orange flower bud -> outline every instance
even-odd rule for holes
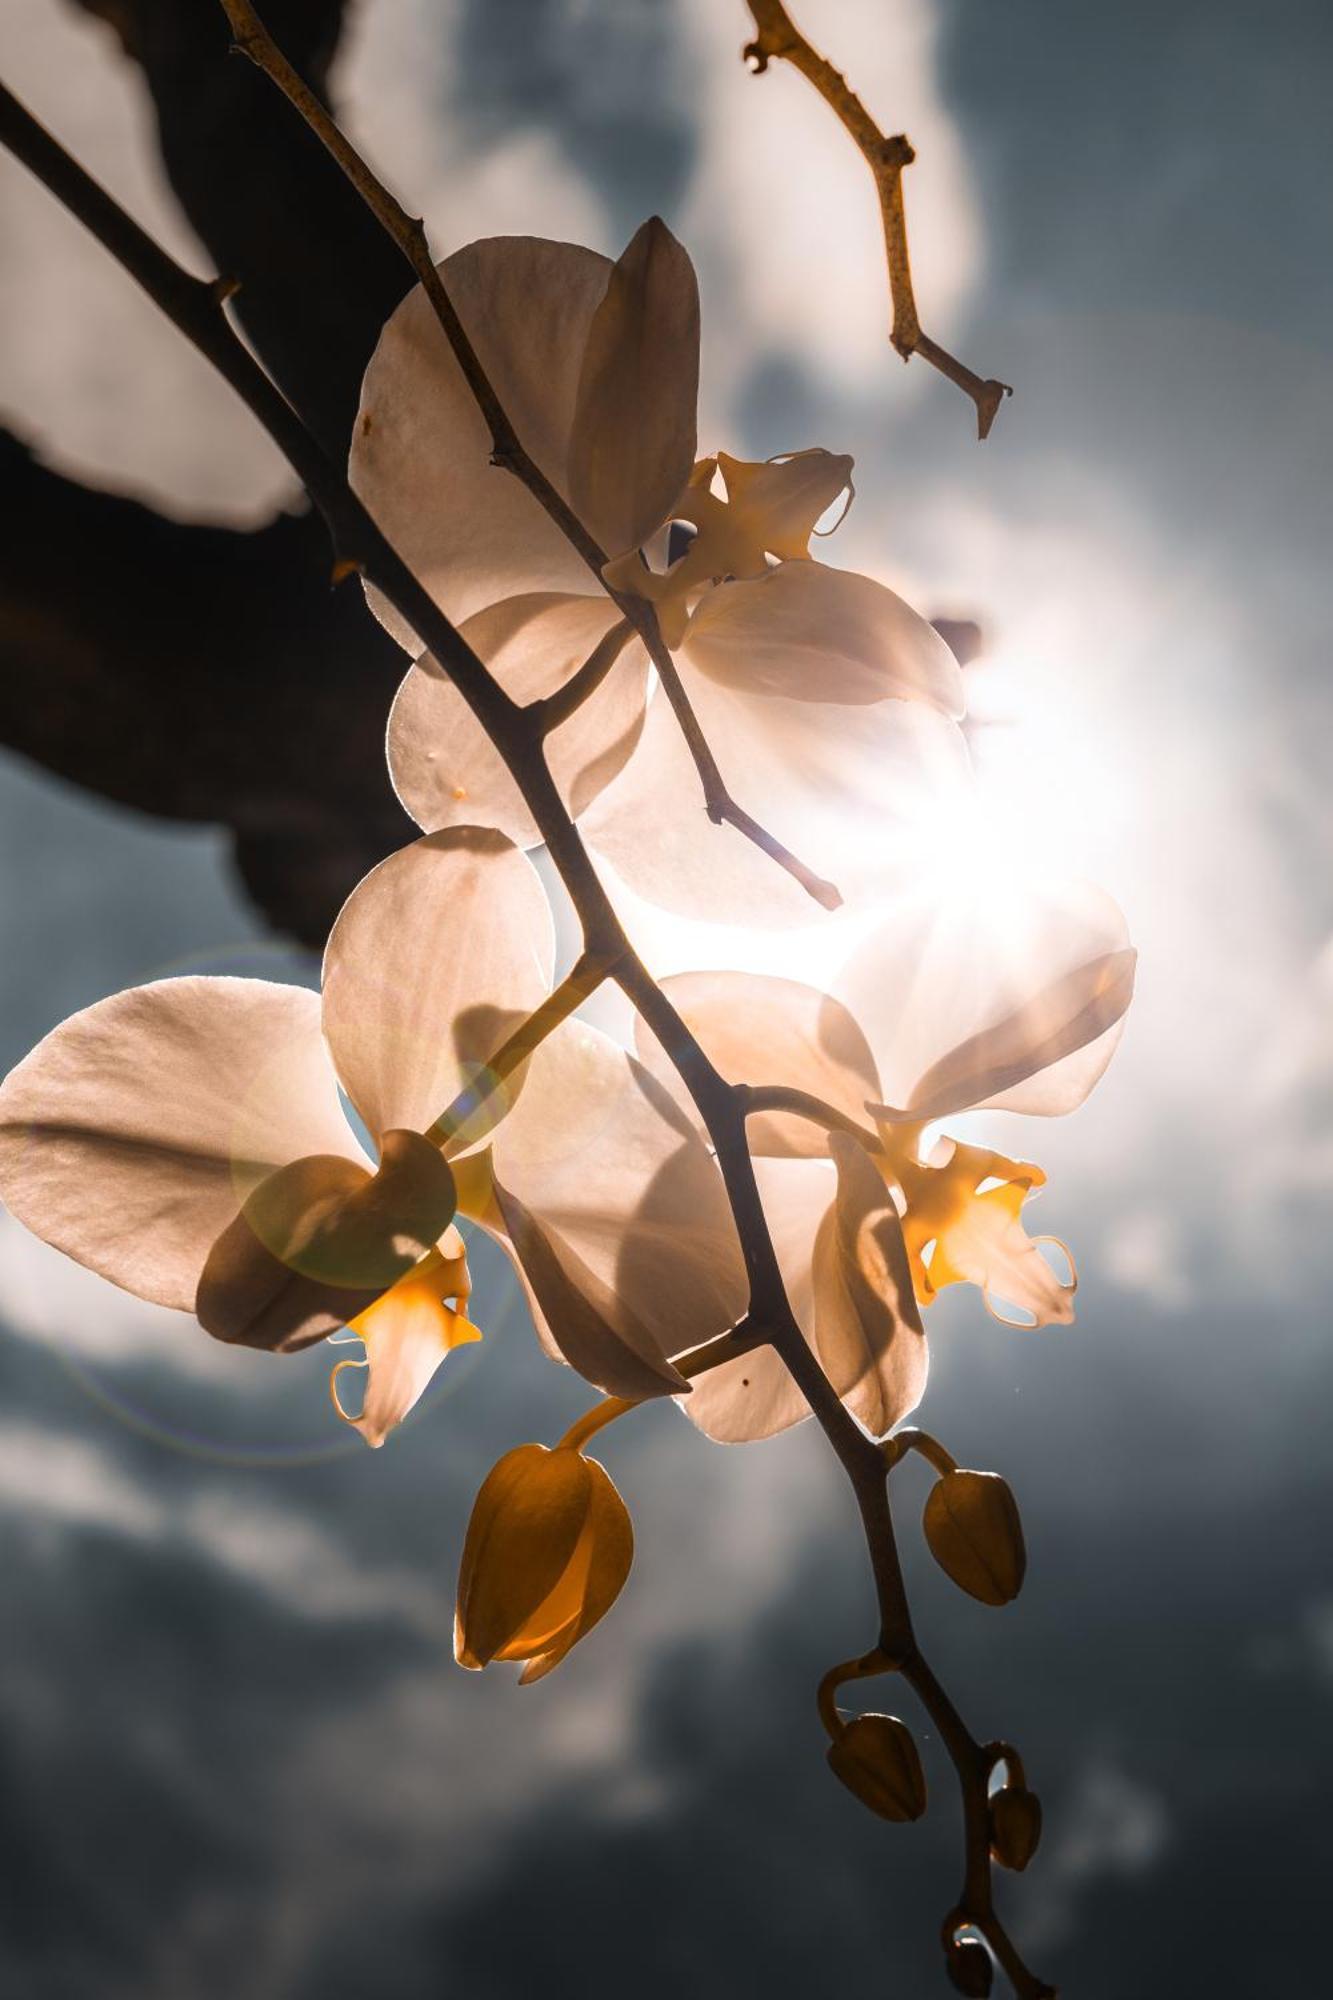
[[[982,1602],[999,1607],[1016,1598],[1025,1576],[1026,1556],[1021,1522],[1014,1497],[1007,1483],[996,1474],[959,1469],[942,1476],[932,1488],[924,1509],[923,1524],[926,1539],[937,1562],[959,1587]]]
[[[971,2000],[988,2000],[993,1984],[993,1963],[985,1946],[975,1940],[962,1939],[953,1941],[948,1947],[946,1961],[949,1978],[957,1991]]]
[[[523,1685],[549,1673],[612,1606],[629,1574],[633,1553],[633,1529],[623,1501],[603,1467],[572,1448],[527,1444],[510,1451],[494,1467],[479,1492],[468,1527],[460,1570],[455,1627],[455,1656],[462,1666],[477,1670],[496,1660],[524,1661]]]
[[[995,1860],[1004,1867],[1020,1872],[1026,1868],[1038,1846],[1042,1828],[1042,1810],[1038,1797],[1021,1785],[1008,1784],[995,1793],[990,1800],[991,1852]]]
[[[927,1799],[925,1779],[915,1742],[906,1726],[899,1719],[878,1713],[852,1719],[830,1746],[826,1757],[833,1772],[868,1808],[887,1821],[904,1822],[917,1820],[925,1811]]]

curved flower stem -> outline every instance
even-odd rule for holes
[[[451,677],[521,789],[581,921],[585,948],[576,971],[496,1055],[514,1068],[534,1046],[535,1023],[546,1033],[577,1004],[583,980],[614,978],[667,1052],[700,1112],[716,1153],[750,1280],[749,1326],[778,1352],[847,1473],[860,1514],[879,1604],[879,1649],[898,1661],[948,1744],[963,1786],[968,1860],[961,1919],[982,1929],[1023,2000],[1051,1994],[1026,1969],[995,1915],[990,1895],[986,1785],[990,1767],[917,1649],[892,1522],[883,1452],[847,1412],[793,1316],[761,1204],[745,1133],[745,1110],[636,955],[600,882],[548,769],[539,724],[506,694],[395,551],[350,487],[230,325],[223,308],[231,284],[198,280],[179,266],[0,84],[0,143],[31,170],[109,251],[238,394],[290,463],[328,524],[337,569],[359,571],[383,591]]]
[[[424,1137],[443,1147],[458,1135],[533,1051],[601,985],[610,973],[608,960],[585,951],[547,999],[509,1036],[482,1071],[425,1130]]]
[[[869,1653],[836,1665],[827,1672],[821,1681],[817,1693],[817,1705],[820,1718],[831,1741],[835,1740],[843,1733],[845,1726],[836,1703],[836,1696],[842,1686],[859,1679],[890,1674],[896,1670],[898,1663],[876,1647]]]
[[[814,1094],[793,1087],[776,1085],[756,1086],[741,1084],[733,1087],[746,1119],[767,1112],[785,1112],[830,1130],[843,1132],[855,1138],[870,1151],[880,1150],[879,1135]]]
[[[642,1404],[632,1399],[608,1396],[582,1415],[557,1442],[555,1449],[582,1449],[597,1433]]]
[[[747,0],[759,34],[742,52],[760,75],[774,58],[790,62],[814,87],[838,116],[872,171],[880,204],[893,312],[891,343],[906,362],[916,353],[969,395],[977,411],[979,439],[986,439],[1003,398],[1013,393],[1008,384],[981,378],[922,331],[914,297],[902,185],[903,169],[914,162],[915,152],[904,135],[885,136],[838,70],[807,41],[779,0]]]
[[[691,1380],[713,1368],[738,1358],[767,1343],[765,1334],[747,1317],[733,1329],[674,1361],[678,1372]],[[582,1415],[560,1439],[557,1448],[580,1448],[601,1430],[633,1410],[660,1403],[659,1397],[645,1401],[607,1396]]]
[[[422,219],[410,216],[359,155],[321,102],[271,38],[250,0],[220,0],[232,30],[234,49],[254,63],[275,84],[322,143],[411,266],[423,288],[491,434],[493,463],[516,476],[563,534],[644,641],[697,769],[709,818],[716,824],[727,824],[757,845],[827,909],[838,908],[842,895],[779,842],[731,797],[662,636],[654,608],[645,598],[612,590],[602,575],[608,556],[522,443],[455,308],[437,268]]]
[[[924,1431],[914,1427],[897,1430],[882,1446],[886,1467],[889,1471],[910,1451],[914,1450],[924,1457],[940,1475],[947,1475],[957,1470],[957,1462],[936,1439]]]

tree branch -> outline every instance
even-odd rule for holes
[[[885,136],[839,71],[811,45],[792,20],[781,0],[747,0],[758,34],[742,51],[756,74],[764,74],[773,58],[787,61],[809,81],[839,118],[871,170],[879,199],[893,312],[890,339],[905,362],[916,353],[964,391],[975,404],[980,440],[987,438],[1001,403],[1013,390],[996,379],[982,379],[922,330],[914,297],[902,183],[903,170],[915,160],[915,152],[904,134]]]
[[[15,438],[0,435],[0,740],[55,775],[133,810],[187,822],[220,824],[230,832],[236,866],[254,902],[273,925],[317,950],[348,893],[378,861],[415,832],[364,746],[382,736],[386,710],[401,677],[402,653],[368,613],[359,591],[330,590],[327,535],[317,515],[285,516],[254,532],[176,522],[125,496],[96,491],[49,469]],[[71,562],[77,563],[78,589],[70,588]]]

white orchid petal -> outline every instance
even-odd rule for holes
[[[788,979],[736,972],[697,972],[678,975],[663,981],[664,992],[716,1068],[729,1082],[779,1085],[809,1093],[864,1124],[865,1101],[879,1096],[879,1080],[872,1054],[855,1020],[841,1003],[815,988]],[[766,1113],[749,1120],[749,1141],[754,1155],[826,1157],[827,1133],[818,1123],[792,1114]],[[688,1102],[673,1066],[641,1019],[635,1022],[640,1058],[683,1105]]]
[[[891,698],[921,700],[956,719],[964,709],[961,669],[951,651],[932,626],[891,590],[867,577],[809,560],[784,562],[760,577],[725,584],[704,595],[683,639],[692,667],[715,682],[752,696],[778,696],[801,703],[862,705]]]
[[[655,1331],[643,1325],[625,1297],[614,1291],[567,1239],[497,1182],[494,1191],[504,1227],[500,1240],[509,1253],[522,1283],[540,1343],[552,1357],[566,1363],[605,1393],[635,1399],[679,1392],[685,1385],[664,1354]]]
[[[1028,1237],[1021,1215],[1027,1191],[1016,1183],[977,1195],[955,1222],[930,1263],[930,1280],[937,1287],[956,1282],[970,1282],[979,1288],[992,1315],[1011,1324],[1037,1326],[1073,1324],[1077,1274],[1067,1247],[1056,1242],[1071,1267],[1069,1279],[1062,1279],[1038,1246],[1043,1240]]]
[[[475,1078],[514,1026],[544,1000],[550,985],[554,954],[553,922],[545,892],[527,857],[495,831],[464,826],[423,837],[382,862],[355,889],[337,918],[326,948],[323,976],[323,1025],[341,1082],[374,1135],[398,1127],[423,1131]],[[495,1116],[504,1109],[503,1093],[496,1093]]]
[[[61,1024],[11,1073],[0,1092],[0,1192],[14,1214],[44,1240],[143,1299],[189,1311],[212,1245],[259,1181],[304,1155],[322,1154],[365,1163],[338,1100],[336,1081],[320,1032],[319,998],[304,989],[240,978],[187,977],[137,987],[103,1000]]]
[[[923,823],[971,781],[966,749],[957,725],[921,702],[822,703],[746,694],[692,671],[684,653],[676,660],[703,731],[739,804],[819,875],[834,882],[850,908],[866,907],[900,890],[919,866]],[[654,904],[691,918],[777,928],[809,924],[818,913],[808,894],[766,854],[732,827],[713,825],[704,809],[697,772],[669,705],[659,689],[650,702],[643,737],[625,768],[583,817],[584,838],[629,888]]]
[[[832,1134],[829,1147],[839,1176],[836,1203],[820,1230],[814,1254],[815,1348],[828,1377],[847,1405],[873,1435],[882,1438],[920,1402],[927,1381],[928,1355],[899,1216],[882,1176],[863,1147],[847,1134]]]
[[[611,1324],[647,1334],[661,1357],[676,1356],[728,1329],[744,1310],[748,1292],[741,1254],[717,1166],[692,1127],[644,1068],[600,1031],[570,1020],[544,1042],[529,1063],[524,1091],[493,1140],[495,1179],[535,1218],[545,1236],[597,1283],[597,1306]]]
[[[395,548],[454,622],[519,591],[586,589],[589,571],[541,507],[513,474],[492,464],[492,436],[420,285],[405,298],[384,327],[365,376],[349,466],[351,483]],[[524,448],[562,491],[587,338],[613,270],[609,260],[579,246],[513,236],[476,241],[439,266],[447,290]],[[415,658],[423,644],[377,592],[367,592],[374,611]]]
[[[1134,987],[1136,953],[1128,947],[1087,961],[1031,994],[1017,1009],[946,1055],[919,1080],[908,1108],[913,1119],[933,1119],[972,1105],[1059,1116],[1077,1107],[1105,1070],[1115,1046]]]
[[[687,481],[695,457],[699,340],[698,287],[688,253],[656,216],[639,228],[609,276],[605,296],[592,320],[584,354],[568,458],[568,489],[575,512],[610,556],[640,546],[662,524]]]
[[[374,1300],[382,1286],[338,1282],[300,1267],[300,1241],[366,1193],[372,1178],[365,1168],[330,1155],[309,1155],[268,1177],[219,1233],[201,1270],[193,1308],[204,1330],[220,1341],[275,1352],[296,1352],[335,1331]]]
[[[542,838],[527,803],[492,742],[446,673],[427,654],[408,672],[395,699],[388,725],[388,756],[393,785],[407,811],[428,833],[461,823],[496,828],[523,849],[538,845]],[[586,661],[620,618],[608,597],[534,593],[506,599],[466,620],[461,632],[513,700],[525,704],[551,695]],[[636,639],[625,646],[600,687],[545,741],[552,774],[571,814],[577,817],[624,765],[641,733],[647,690],[647,658]]]
[[[1045,1115],[1069,1111],[1085,1098],[1110,1058],[1133,987],[1134,961],[1121,911],[1104,893],[1078,881],[1016,888],[989,869],[939,892],[902,899],[855,955],[836,982],[838,993],[861,1024],[876,1055],[888,1106],[912,1121],[982,1105]]]

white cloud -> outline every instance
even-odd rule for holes
[[[888,347],[888,296],[877,203],[869,172],[832,113],[799,77],[777,65],[761,80],[749,75],[739,58],[749,16],[740,4],[683,0],[677,66],[688,95],[680,110],[697,125],[698,156],[683,210],[668,218],[712,278],[705,297],[705,435],[726,434],[729,401],[760,353],[782,348],[844,388],[873,386],[880,401],[921,394],[924,369],[905,370]],[[614,254],[602,197],[548,134],[529,129],[477,152],[460,143],[450,105],[466,96],[455,0],[379,0],[357,12],[339,71],[339,103],[350,129],[407,204],[421,212],[441,249],[476,236],[514,231],[570,238]],[[918,301],[927,329],[947,341],[978,276],[979,232],[960,141],[939,96],[935,59],[937,11],[931,0],[913,0],[887,14],[877,0],[815,0],[802,22],[843,68],[887,131],[907,130],[919,154],[905,181]]]
[[[371,1564],[342,1547],[332,1524],[325,1530],[298,1513],[283,1513],[267,1497],[262,1506],[247,1502],[230,1482],[225,1486],[212,1485],[196,1493],[177,1518],[177,1527],[202,1553],[264,1592],[293,1614],[317,1619],[386,1618],[423,1628],[444,1647],[449,1641],[451,1611],[446,1593],[404,1566]]]
[[[33,178],[9,161],[0,185],[0,256],[7,276],[0,302],[0,410],[59,468],[120,489],[139,489],[174,513],[243,522],[261,519],[293,491],[289,470],[231,391],[85,229]],[[0,14],[0,64],[8,85],[152,235],[192,269],[209,275],[205,256],[180,216],[158,160],[151,107],[137,70],[121,57],[113,31],[76,9],[41,0],[7,0]]]
[[[705,299],[706,390],[716,403],[766,349],[783,348],[840,388],[874,389],[878,401],[889,404],[922,393],[925,367],[905,368],[888,345],[889,303],[877,199],[869,170],[833,113],[801,76],[777,62],[760,78],[748,73],[739,56],[751,20],[743,6],[686,0],[691,91],[698,118],[701,153],[680,233],[716,271],[716,297]],[[918,154],[904,181],[918,307],[926,329],[947,344],[979,273],[979,229],[960,138],[940,98],[936,63],[938,10],[932,0],[909,0],[890,9],[879,0],[806,0],[799,17],[807,36],[843,72],[883,131],[906,131]]]
[[[1033,1876],[1023,1942],[1030,1951],[1049,1951],[1075,1929],[1079,1899],[1109,1877],[1134,1878],[1153,1868],[1171,1843],[1171,1824],[1163,1799],[1112,1761],[1103,1756],[1089,1765],[1077,1780],[1072,1797],[1052,1822],[1041,1850],[1042,1874]]]
[[[198,1558],[218,1565],[295,1617],[319,1620],[378,1619],[417,1628],[448,1651],[451,1613],[447,1588],[403,1566],[373,1562],[344,1548],[334,1528],[320,1526],[297,1510],[287,1511],[267,1492],[261,1505],[247,1498],[234,1480],[201,1479],[183,1492],[175,1482],[169,1494],[120,1458],[111,1439],[75,1436],[28,1422],[0,1424],[0,1509],[11,1516],[10,1533],[46,1534],[53,1530],[103,1531],[143,1543],[189,1546]]]
[[[101,1364],[145,1360],[203,1379],[218,1379],[223,1371],[231,1377],[246,1366],[247,1357],[208,1339],[188,1315],[139,1300],[43,1243],[0,1208],[0,1308],[5,1322],[15,1331],[49,1345],[65,1356]]]
[[[1189,1252],[1183,1236],[1181,1218],[1165,1207],[1128,1209],[1109,1223],[1097,1251],[1098,1273],[1122,1291],[1150,1298],[1158,1311],[1183,1311],[1198,1297],[1198,1286],[1189,1269]]]
[[[9,1423],[0,1428],[0,1505],[29,1523],[52,1523],[81,1529],[96,1528],[140,1540],[159,1534],[163,1524],[162,1508],[149,1494],[97,1447],[29,1423]]]
[[[451,114],[451,100],[466,95],[467,77],[460,74],[457,52],[459,13],[455,0],[379,0],[352,13],[337,69],[339,116],[384,179],[412,213],[422,214],[437,256],[483,236],[516,233],[574,240],[609,252],[604,211],[585,178],[562,158],[558,146],[547,134],[524,130],[479,152],[458,137],[459,120]]]

